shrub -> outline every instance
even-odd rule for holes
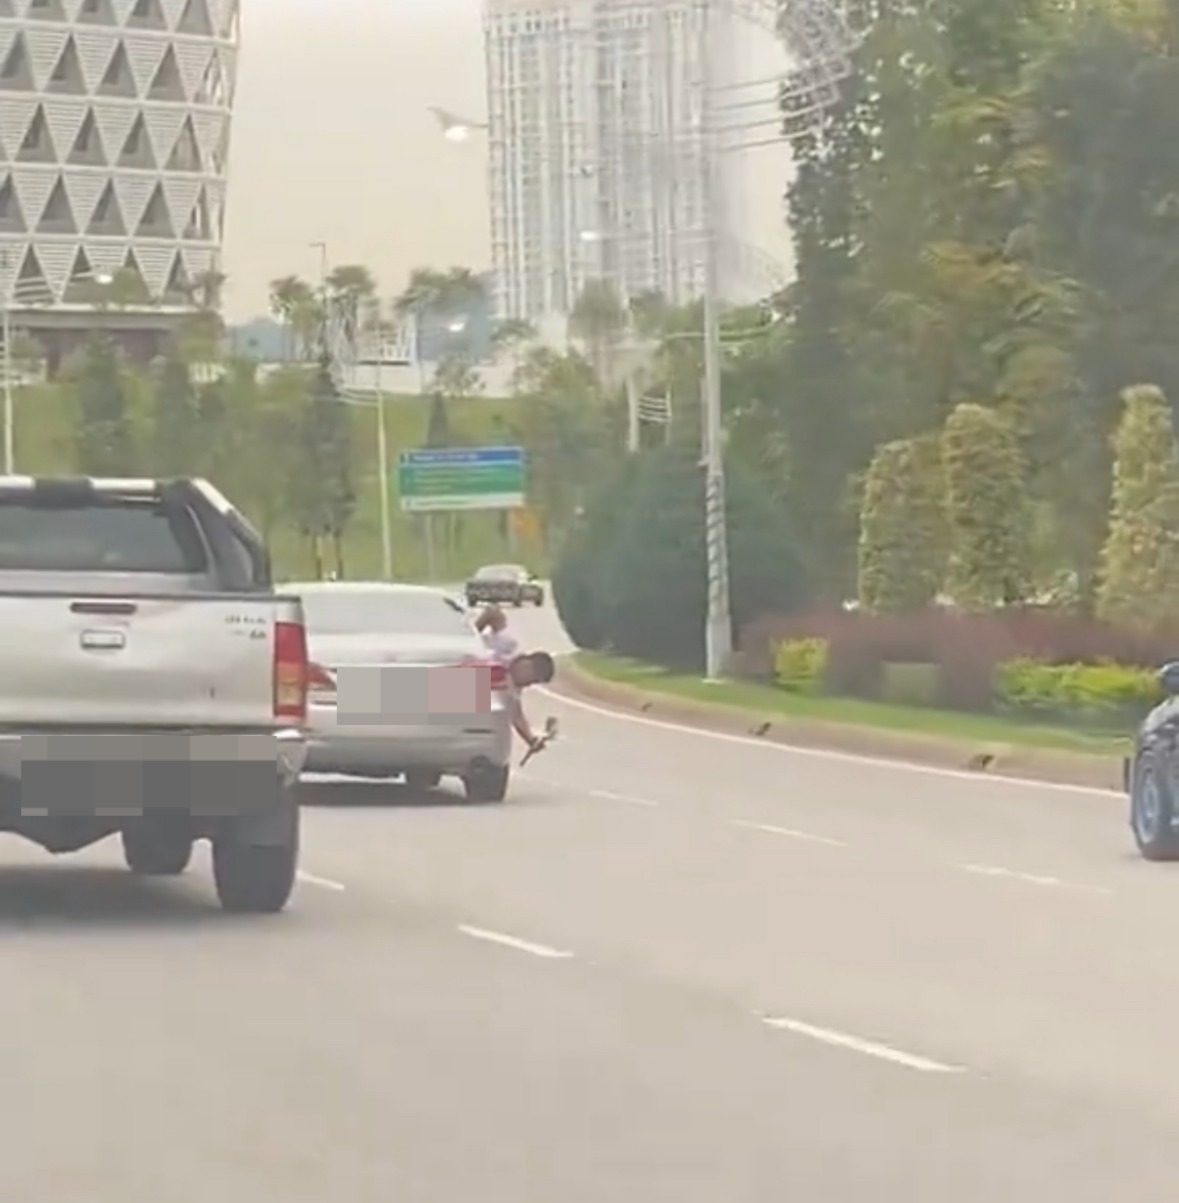
[[[1150,672],[1174,657],[1179,637],[1117,630],[1076,615],[1016,607],[985,614],[971,614],[947,608],[934,608],[919,614],[899,616],[842,611],[813,611],[790,615],[765,615],[742,630],[740,668],[749,678],[773,682],[775,648],[784,641],[818,638],[828,643],[825,690],[835,695],[880,699],[886,664],[937,665],[937,705],[983,712],[993,707],[996,670],[1001,663],[1022,658],[1053,664],[1096,664],[1105,661]]]
[[[918,707],[936,707],[942,695],[940,666],[936,664],[908,663],[886,663],[881,664],[881,676],[879,692],[880,700],[896,705]]]
[[[1109,533],[1103,552],[1102,578],[1098,595],[1098,609],[1104,619],[1151,630],[1176,614],[1179,585],[1179,458],[1169,406],[1159,388],[1139,386],[1123,392],[1124,412],[1114,439],[1114,477]]]
[[[960,606],[973,610],[986,610],[996,605],[1017,602],[1027,596],[1029,585],[1024,466],[1015,432],[997,412],[975,404],[959,404],[949,416],[941,434],[950,543],[949,593]]]
[[[827,662],[828,645],[824,639],[808,639],[784,641],[775,646],[775,683],[789,692],[811,695],[823,692]]]
[[[878,447],[865,476],[860,515],[858,589],[860,604],[870,611],[899,612],[919,610],[932,603],[941,584],[946,564],[944,485],[937,441],[926,438],[894,441]]]
[[[1155,673],[1146,669],[1109,662],[1053,664],[1030,658],[1022,657],[997,665],[995,676],[996,703],[1002,710],[1046,720],[1060,719],[1096,722],[1134,722],[1160,700],[1161,694]]]
[[[611,650],[684,671],[702,668],[707,588],[704,530],[704,482],[696,450],[674,445],[630,458],[587,504],[585,519],[567,543],[553,571],[553,598],[570,637],[581,647]],[[764,612],[788,611],[806,598],[805,584],[786,519],[757,479],[735,462],[726,474],[727,527],[733,621],[737,630]]]

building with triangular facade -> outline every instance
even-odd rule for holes
[[[190,308],[196,291],[217,271],[225,205],[228,150],[236,74],[240,0],[0,0],[0,298],[14,311],[65,315],[109,302],[96,300],[96,282],[116,278],[133,286],[126,307],[162,314]]]

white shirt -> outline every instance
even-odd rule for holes
[[[518,653],[518,643],[511,635],[504,631],[485,630],[482,634],[483,641],[496,663],[502,664],[506,669]]]

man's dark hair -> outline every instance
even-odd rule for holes
[[[528,658],[531,662],[535,681],[541,684],[546,684],[552,681],[555,675],[555,663],[553,657],[548,652],[540,651],[531,653]]]

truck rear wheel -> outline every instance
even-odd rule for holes
[[[193,837],[183,824],[155,822],[145,819],[133,823],[122,830],[121,837],[125,861],[133,873],[145,876],[176,876],[184,873],[190,863],[193,847]]]
[[[233,913],[281,913],[289,900],[296,880],[299,851],[299,812],[294,788],[284,789],[284,835],[281,842],[263,844],[248,842],[239,827],[233,825],[212,840],[212,855],[215,887],[222,910]]]

